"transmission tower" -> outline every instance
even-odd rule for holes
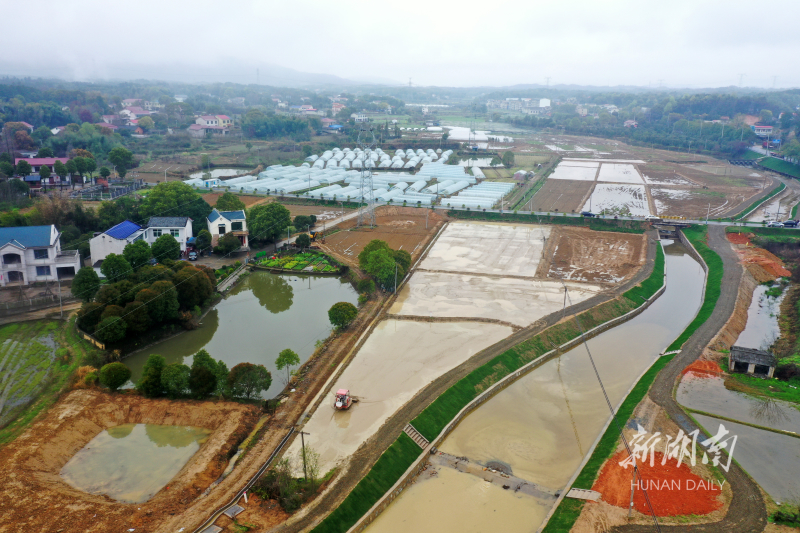
[[[357,141],[358,146],[363,150],[364,159],[361,169],[361,202],[358,215],[357,228],[366,225],[371,227],[375,227],[374,194],[372,174],[372,163],[371,154],[377,143],[372,127],[366,121],[361,124]]]

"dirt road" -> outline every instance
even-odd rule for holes
[[[673,396],[674,387],[683,369],[696,360],[728,320],[735,308],[739,285],[743,271],[736,255],[725,236],[725,226],[710,226],[709,231],[709,245],[722,257],[724,268],[721,295],[711,316],[684,345],[681,352],[659,373],[649,392],[650,399],[663,408],[669,417],[673,420],[687,433],[699,428],[679,405]],[[759,487],[734,461],[725,477],[733,492],[733,500],[724,519],[716,523],[680,526],[661,526],[661,531],[688,531],[706,533],[753,533],[763,531],[767,525],[767,513]],[[652,532],[653,526],[632,526],[615,527],[613,531],[629,533]]]

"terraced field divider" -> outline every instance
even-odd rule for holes
[[[570,320],[551,327],[513,347],[484,365],[474,370],[442,394],[410,423],[430,444],[420,453],[420,447],[405,433],[401,433],[394,443],[384,452],[369,472],[355,487],[340,505],[311,531],[319,533],[341,533],[362,531],[394,500],[425,466],[432,447],[438,446],[462,418],[523,375],[584,341],[581,332]],[[640,314],[666,290],[665,261],[663,249],[657,244],[654,268],[648,278],[619,297],[577,315],[585,328],[588,339]],[[617,315],[608,321],[607,314]]]
[[[706,277],[703,302],[694,319],[672,344],[665,351],[665,355],[657,359],[652,366],[643,373],[616,408],[616,416],[624,424],[630,420],[637,405],[645,398],[657,376],[678,353],[679,349],[708,318],[715,307],[721,291],[722,271],[722,259],[706,244],[707,226],[693,226],[684,230],[686,236],[679,231],[680,241],[686,245],[690,252],[700,263],[706,273]],[[620,436],[616,426],[611,428],[609,420],[602,433],[594,444],[591,457],[585,458],[580,470],[565,488],[564,494],[572,487],[581,488],[591,488],[598,477],[601,467],[616,451]],[[544,533],[557,533],[570,530],[577,520],[585,504],[583,500],[565,499],[563,493],[559,500],[547,517],[540,531]],[[709,310],[709,300],[714,300]]]

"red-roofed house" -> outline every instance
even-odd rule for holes
[[[47,166],[50,168],[51,172],[55,172],[54,165],[56,161],[60,161],[64,164],[66,164],[69,158],[15,158],[15,165],[21,161],[25,161],[29,163],[33,169],[33,173],[39,173],[42,166]]]
[[[122,110],[120,113],[121,116],[126,116],[130,119],[136,119],[143,116],[148,116],[152,114],[152,112],[148,111],[141,107],[135,106],[131,106],[133,107],[128,107]]]
[[[26,122],[19,122],[22,124],[32,133],[34,129],[34,126]]]
[[[344,108],[345,108],[345,105],[340,103],[333,103],[331,107],[332,107],[332,111],[336,114]]]
[[[233,127],[233,120],[229,117],[226,115],[215,115],[218,120],[218,125],[225,127]]]
[[[219,126],[219,120],[217,116],[211,115],[206,115],[196,118],[196,125],[209,126]]]
[[[227,135],[229,132],[228,128],[216,125],[192,124],[187,129],[187,131],[190,136],[199,138],[204,137],[208,134],[213,135]]]

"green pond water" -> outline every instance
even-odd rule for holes
[[[328,337],[331,327],[327,313],[333,304],[344,301],[357,305],[358,295],[349,283],[340,278],[308,275],[281,275],[255,270],[235,286],[228,296],[204,317],[200,328],[185,332],[131,355],[122,361],[132,370],[132,384],[140,379],[144,365],[149,355],[154,353],[164,356],[167,362],[191,365],[193,355],[201,349],[207,350],[213,358],[223,360],[229,369],[239,363],[246,362],[263,365],[272,373],[272,387],[261,396],[271,399],[285,387],[286,371],[278,372],[275,367],[275,360],[281,350],[291,348],[304,363],[315,350],[315,343]]]
[[[68,484],[82,491],[94,494],[104,494],[116,500],[129,503],[140,503],[148,500],[166,485],[181,469],[207,439],[212,430],[197,427],[144,424],[125,424],[109,428],[96,436],[83,448],[74,455],[61,470],[61,476]]]

